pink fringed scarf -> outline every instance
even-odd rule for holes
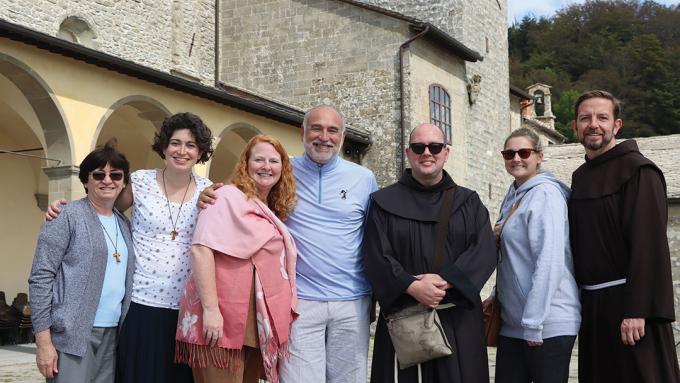
[[[278,362],[287,355],[291,323],[297,316],[295,309],[297,302],[295,282],[296,247],[285,226],[264,203],[257,199],[249,199],[232,184],[217,190],[217,200],[215,204],[200,213],[192,242],[212,248],[215,254],[215,267],[219,306],[224,320],[224,336],[218,340],[217,347],[208,347],[202,333],[202,307],[193,276],[188,278],[180,303],[175,361],[198,367],[213,366],[220,368],[232,368],[240,359],[245,331],[245,323],[251,291],[244,286],[251,286],[253,264],[255,268],[255,304],[258,339],[267,379],[273,383],[278,383]],[[283,247],[280,241],[278,237],[283,237]],[[252,263],[242,262],[249,259]]]

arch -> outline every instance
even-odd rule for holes
[[[231,176],[234,167],[246,143],[254,136],[262,133],[259,129],[252,125],[242,122],[238,122],[230,125],[223,130],[219,135],[219,140],[216,145],[214,154],[207,165],[209,178],[216,182],[222,182],[228,180]]]
[[[112,137],[116,137],[118,141],[118,148],[127,155],[133,169],[156,167],[161,166],[162,161],[150,147],[153,141],[154,133],[158,131],[164,119],[171,114],[170,110],[158,100],[144,95],[130,95],[116,101],[109,107],[100,120],[96,128],[91,144],[91,150]]]
[[[0,53],[0,73],[16,86],[24,96],[35,112],[39,122],[43,137],[39,137],[44,147],[46,156],[61,161],[61,165],[71,165],[74,157],[72,137],[70,135],[65,116],[53,92],[42,78],[27,65],[11,56]]]
[[[56,36],[67,41],[80,44],[90,48],[96,48],[96,35],[90,24],[81,17],[70,15],[63,19],[59,26]]]
[[[545,115],[546,109],[546,102],[545,93],[541,90],[536,90],[533,94],[534,100],[534,104],[535,116],[540,117]]]
[[[242,122],[238,122],[230,125],[226,128],[220,133],[220,138],[224,136],[227,133],[232,132],[239,136],[246,142],[256,135],[263,133],[254,126],[247,123]]]
[[[0,190],[0,209],[3,213],[3,218],[0,222],[0,242],[5,250],[0,255],[0,281],[10,300],[18,293],[28,292],[25,276],[30,270],[35,241],[43,221],[43,209],[48,198],[71,198],[70,175],[63,176],[64,181],[49,178],[44,169],[57,169],[64,170],[72,168],[73,144],[64,113],[54,93],[43,78],[25,63],[7,54],[0,53],[0,120],[0,148],[11,150],[22,150],[22,154],[53,158],[59,161],[59,165],[55,162],[34,158],[4,154],[0,155],[0,174],[12,181]]]

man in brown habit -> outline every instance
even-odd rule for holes
[[[663,174],[657,166],[641,154],[635,141],[628,140],[617,145],[614,137],[622,126],[620,102],[608,92],[598,90],[584,93],[576,102],[572,129],[586,150],[586,162],[573,173],[571,198],[569,204],[570,229],[576,276],[582,292],[582,324],[579,336],[579,379],[580,383],[625,382],[680,382],[680,378],[671,324],[674,320],[672,281],[669,250],[666,232],[667,218],[666,184]]]

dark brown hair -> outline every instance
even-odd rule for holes
[[[163,159],[165,159],[163,152],[168,146],[170,140],[175,130],[188,129],[191,133],[197,145],[202,154],[197,163],[204,163],[209,160],[213,152],[212,144],[213,140],[212,134],[210,130],[198,116],[189,112],[175,114],[166,118],[163,122],[159,131],[155,133],[152,148]]]
[[[592,90],[584,93],[580,95],[575,104],[574,109],[574,120],[576,120],[578,116],[578,110],[581,103],[588,99],[595,98],[603,98],[607,99],[611,101],[613,105],[614,119],[618,119],[622,111],[622,106],[620,101],[610,93],[606,91],[602,90]]]

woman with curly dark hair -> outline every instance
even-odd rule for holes
[[[142,169],[132,173],[128,184],[115,202],[116,208],[122,212],[132,207],[131,225],[136,258],[130,309],[121,329],[118,347],[116,381],[121,382],[192,382],[191,370],[186,366],[173,363],[175,344],[174,340],[181,292],[191,268],[190,250],[192,237],[198,213],[195,202],[201,191],[212,182],[193,173],[194,164],[207,162],[212,153],[212,133],[198,116],[188,112],[175,114],[166,118],[155,136],[152,148],[164,161],[163,169]],[[55,216],[59,212],[59,200],[50,205],[48,215]]]
[[[231,184],[216,190],[216,203],[200,213],[193,238],[192,253],[193,270],[185,286],[180,305],[180,312],[176,335],[177,341],[176,361],[187,364],[193,368],[195,382],[250,383],[265,377],[270,383],[277,383],[279,360],[287,355],[290,327],[297,315],[295,311],[296,304],[295,271],[296,249],[293,241],[282,221],[286,219],[296,203],[295,184],[288,155],[279,141],[272,136],[258,135],[250,140],[240,156]]]

